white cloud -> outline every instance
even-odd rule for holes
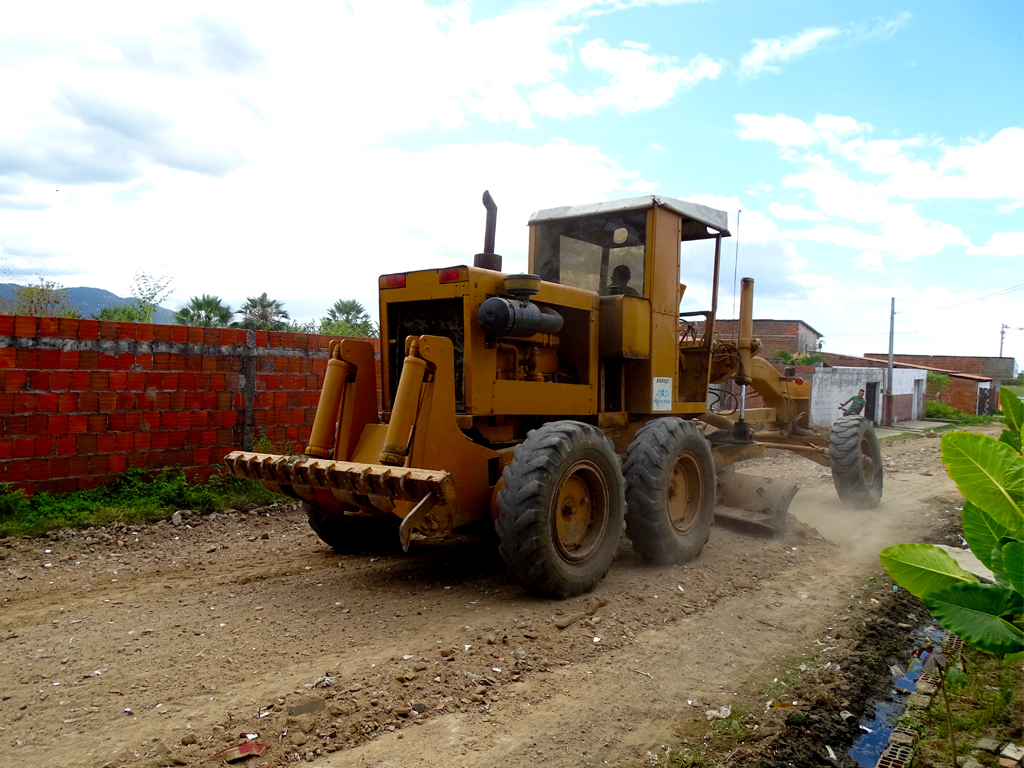
[[[768,39],[754,39],[752,48],[742,56],[739,68],[740,79],[750,79],[766,72],[778,74],[782,72],[781,64],[807,54],[827,43],[844,36],[851,45],[867,41],[888,39],[911,20],[911,13],[901,12],[895,18],[878,20],[873,27],[869,28],[862,24],[852,24],[844,29],[833,27],[820,27],[808,28],[795,35]]]
[[[769,210],[774,217],[790,220],[817,221],[825,221],[829,217],[819,211],[809,210],[799,205],[784,205],[777,202],[772,202],[769,206]]]
[[[741,57],[739,73],[742,78],[752,78],[764,72],[781,73],[781,69],[777,64],[787,62],[797,57],[808,53],[828,40],[841,34],[839,29],[833,27],[809,28],[794,36],[769,39],[753,39],[753,48]]]
[[[853,260],[856,269],[867,269],[873,272],[887,273],[890,271],[884,267],[883,258],[881,254],[875,251],[863,251],[858,257]]]
[[[580,51],[580,60],[589,70],[607,73],[611,84],[599,86],[590,93],[575,94],[562,83],[554,83],[530,94],[530,105],[535,112],[557,118],[593,114],[604,108],[613,107],[625,113],[661,106],[667,103],[678,93],[705,79],[716,79],[721,71],[721,65],[704,55],[697,55],[684,67],[675,66],[674,57],[653,55],[634,44],[624,44],[619,48],[610,47],[604,40],[596,39],[586,43]]]
[[[968,254],[975,255],[982,255],[1002,257],[1015,257],[1024,256],[1024,232],[1000,232],[992,234],[986,246],[972,246],[967,249]]]
[[[812,194],[815,208],[777,203],[770,208],[772,214],[788,220],[830,221],[834,223],[784,233],[788,239],[828,243],[859,250],[889,254],[903,260],[934,254],[949,246],[971,247],[970,253],[1011,255],[1018,241],[1000,235],[984,248],[974,248],[966,234],[954,224],[928,219],[917,210],[914,200],[950,197],[965,198],[1024,198],[1024,128],[1006,128],[987,141],[968,141],[957,147],[919,137],[897,140],[868,138],[873,128],[848,116],[820,115],[811,124],[784,114],[769,116],[737,114],[738,136],[748,140],[766,140],[779,147],[781,156],[801,169],[783,178],[783,187]]]
[[[818,134],[803,121],[797,118],[781,114],[773,116],[765,116],[749,114],[738,114],[735,119],[744,127],[737,130],[737,134],[741,139],[752,140],[766,140],[778,145],[786,147],[795,146],[806,146],[818,139]]]

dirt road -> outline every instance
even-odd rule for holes
[[[802,487],[790,511],[798,521],[784,541],[750,537],[717,526],[703,555],[688,566],[653,568],[641,565],[625,539],[609,576],[591,596],[559,603],[531,598],[505,576],[493,544],[471,540],[416,543],[409,555],[386,553],[342,557],[333,553],[310,532],[300,511],[288,506],[202,517],[186,514],[181,526],[116,527],[34,540],[0,541],[0,766],[197,765],[251,733],[271,746],[267,755],[244,764],[262,766],[301,760],[324,766],[529,766],[640,765],[708,710],[728,705],[777,670],[778,658],[814,649],[841,636],[849,604],[866,576],[878,569],[877,550],[891,543],[917,539],[960,499],[939,462],[939,440],[917,437],[883,444],[886,470],[884,503],[873,512],[850,511],[839,504],[826,470],[793,456],[775,456],[743,471],[795,479]],[[329,675],[330,687],[310,687]]]

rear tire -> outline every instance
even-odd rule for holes
[[[399,543],[398,532],[383,520],[376,518],[349,517],[333,514],[327,514],[308,502],[302,502],[310,527],[322,541],[340,554],[352,554],[374,550],[396,549]]]
[[[645,561],[659,565],[688,562],[699,556],[710,535],[716,500],[716,482],[714,461],[709,444],[702,429],[694,422],[672,417],[651,421],[641,428],[627,450],[624,472],[627,484],[626,532],[635,550]]]
[[[843,416],[833,425],[829,441],[829,456],[833,482],[839,497],[847,506],[859,509],[870,509],[878,506],[882,495],[883,479],[882,464],[879,443],[871,423],[859,415]]]
[[[499,512],[495,525],[500,540],[499,551],[513,577],[529,591],[540,596],[564,598],[590,591],[608,573],[621,535],[625,508],[625,486],[619,459],[610,440],[596,427],[575,421],[560,421],[547,424],[530,432],[526,440],[516,448],[513,460],[503,471],[504,484],[497,497]]]

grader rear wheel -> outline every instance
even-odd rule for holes
[[[882,464],[879,443],[871,423],[859,415],[843,416],[834,423],[829,441],[829,456],[833,482],[840,499],[848,506],[861,509],[876,508],[881,500],[883,481]]]
[[[713,456],[703,432],[695,423],[678,418],[662,418],[650,422],[640,429],[628,449],[624,469],[627,485],[626,533],[643,559],[656,564],[683,563],[695,559],[700,553],[709,536],[714,517],[716,483]]]
[[[542,596],[565,598],[591,590],[606,574],[609,569],[621,534],[625,507],[624,484],[619,460],[610,441],[595,427],[580,422],[562,421],[548,424],[530,433],[525,442],[516,448],[514,460],[505,468],[503,486],[497,497],[499,511],[496,528],[500,541],[499,551],[513,576],[529,591]]]

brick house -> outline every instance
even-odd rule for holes
[[[761,339],[763,346],[761,356],[767,357],[780,348],[794,355],[809,354],[818,350],[818,341],[824,336],[802,320],[753,319],[753,337]],[[727,320],[715,319],[715,334],[722,338],[737,338],[739,321],[734,319]],[[698,336],[703,335],[703,322],[696,323]]]
[[[894,354],[894,363],[905,363],[925,367],[936,373],[948,373],[968,374],[984,380],[991,380],[990,386],[992,393],[998,393],[1004,379],[1012,379],[1015,374],[1015,360],[1011,357],[998,357]],[[866,353],[865,358],[888,361],[887,353]],[[944,388],[942,400],[948,402],[948,391]],[[975,411],[959,409],[969,413]],[[992,408],[996,407],[993,401]]]
[[[922,359],[949,360],[954,358],[941,356],[928,356],[894,355],[894,369],[913,369],[946,375],[950,380],[948,385],[939,392],[933,386],[927,388],[925,398],[929,400],[939,400],[969,414],[992,413],[995,407],[995,399],[992,395],[996,391],[992,376],[975,374],[940,368],[936,365],[932,365],[910,362],[907,358]],[[822,352],[828,366],[841,367],[888,368],[888,354],[861,357],[828,352]],[[1000,358],[973,358],[977,360],[1005,360]],[[1010,362],[1011,376],[1013,358],[1004,358]]]

